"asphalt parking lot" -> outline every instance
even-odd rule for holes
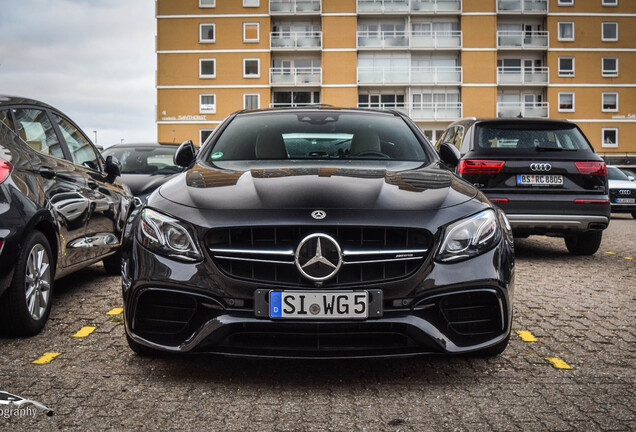
[[[26,430],[217,430],[452,431],[500,430],[505,431],[623,431],[636,430],[636,220],[626,215],[614,215],[598,253],[591,257],[570,257],[562,240],[536,236],[516,242],[517,274],[513,336],[507,351],[492,360],[439,356],[383,361],[286,361],[240,360],[209,356],[139,358],[129,350],[123,335],[119,278],[106,276],[99,264],[57,282],[54,307],[49,324],[40,335],[27,339],[0,339],[0,390],[42,402],[56,411],[51,418],[39,411],[34,417],[0,416],[0,432]]]

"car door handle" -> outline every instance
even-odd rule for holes
[[[40,175],[45,178],[51,179],[55,177],[56,173],[54,169],[50,167],[46,166],[42,166],[39,170]]]

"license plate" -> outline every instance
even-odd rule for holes
[[[338,319],[347,318],[364,319],[368,317],[369,292],[365,291],[328,291],[270,291],[270,318],[302,319]]]
[[[615,203],[620,204],[632,204],[636,203],[636,199],[634,198],[616,198]]]
[[[536,175],[526,174],[528,175],[521,174],[517,174],[517,185],[563,185],[563,175]]]

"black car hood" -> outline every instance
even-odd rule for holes
[[[176,174],[170,174],[166,175],[162,174],[123,174],[116,179],[130,188],[132,194],[137,197],[149,194],[171,178],[175,177]]]
[[[404,162],[379,162],[365,166],[343,163],[333,164],[283,163],[273,162],[218,162],[213,165],[196,164],[189,170],[163,185],[157,192],[165,199],[181,205],[204,210],[225,210],[336,209],[432,210],[454,206],[469,200],[477,195],[477,189],[436,165],[422,167],[422,163]]]

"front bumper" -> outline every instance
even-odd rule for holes
[[[360,321],[278,320],[256,316],[254,296],[278,287],[233,280],[222,273],[208,260],[195,264],[180,263],[155,255],[133,240],[131,254],[124,259],[122,280],[127,334],[137,343],[159,350],[171,352],[203,352],[237,356],[309,358],[391,357],[430,353],[464,353],[482,349],[497,344],[507,337],[511,329],[514,270],[511,239],[504,236],[499,245],[487,253],[456,264],[435,264],[430,257],[415,274],[394,284],[384,283],[350,288],[356,290],[379,289],[383,291],[383,313],[381,318]]]

